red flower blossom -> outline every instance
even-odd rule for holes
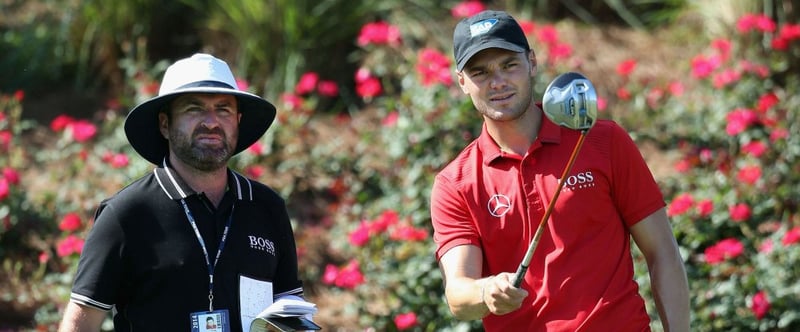
[[[729,238],[720,241],[712,246],[706,248],[704,252],[706,263],[713,265],[718,264],[728,259],[737,257],[744,252],[744,245],[738,240],[733,238]]]
[[[675,82],[671,82],[668,86],[668,89],[670,94],[675,97],[680,97],[684,94],[685,88],[682,82],[677,81],[673,81]]]
[[[770,142],[775,142],[779,140],[786,139],[789,137],[789,133],[787,129],[783,128],[775,128],[770,134]]]
[[[705,199],[698,202],[697,202],[696,206],[698,213],[699,217],[706,217],[710,215],[713,211],[714,207],[713,202],[709,199]]]
[[[786,246],[800,242],[800,227],[796,227],[792,229],[786,232],[786,233],[782,239],[782,243],[785,247]]]
[[[522,19],[518,19],[518,23],[526,36],[533,34],[536,29],[536,26],[534,22]]]
[[[44,251],[39,254],[38,260],[40,264],[45,264],[48,260],[49,262],[50,257],[49,253],[45,251]]]
[[[774,244],[772,240],[773,239],[767,238],[760,244],[758,248],[758,252],[761,253],[768,254],[768,253],[772,252]]]
[[[20,182],[20,178],[19,174],[16,170],[8,166],[2,169],[2,177],[6,179],[10,185],[18,185]]]
[[[771,306],[768,297],[767,299],[767,295],[764,291],[760,291],[755,294],[752,298],[750,307],[756,318],[760,321],[767,314]]]
[[[129,164],[129,158],[126,154],[122,153],[117,153],[112,155],[111,159],[109,161],[110,166],[113,168],[117,169],[127,167]]]
[[[264,167],[260,165],[252,165],[245,168],[245,173],[249,178],[256,179],[260,178],[264,173],[265,171]]]
[[[693,196],[689,193],[682,193],[673,198],[672,202],[669,205],[667,212],[668,216],[674,216],[681,215],[687,212],[694,204],[694,200]]]
[[[722,61],[726,61],[730,58],[731,46],[731,40],[720,38],[713,41],[711,46],[716,50],[720,56]]]
[[[56,131],[54,132],[59,132],[63,130],[69,125],[76,120],[68,115],[61,114],[56,117],[51,121],[50,126],[51,130]]]
[[[623,77],[623,78],[627,78],[634,70],[636,68],[637,64],[636,60],[632,59],[627,59],[618,64],[617,68],[616,69],[617,74]]]
[[[546,25],[536,30],[537,34],[536,34],[538,39],[542,44],[550,46],[557,44],[559,40],[559,35],[557,29],[552,25]]]
[[[555,43],[548,46],[549,55],[548,62],[552,64],[557,62],[568,58],[572,55],[573,49],[569,44],[563,43]]]
[[[743,222],[751,217],[751,210],[749,206],[745,203],[739,203],[729,207],[729,212],[731,219],[735,222]]]
[[[379,95],[382,91],[382,87],[380,82],[377,78],[371,77],[357,83],[356,90],[357,94],[361,97],[365,99],[370,99]]]
[[[711,75],[716,69],[720,67],[721,63],[721,59],[718,57],[710,57],[708,58],[702,55],[698,55],[691,59],[692,74],[695,78],[699,79],[703,79]]]
[[[420,241],[424,240],[428,238],[428,234],[427,230],[423,229],[419,229],[409,225],[399,225],[393,229],[393,231],[390,235],[390,240],[401,241]]]
[[[251,154],[255,156],[259,156],[263,154],[264,150],[263,144],[259,141],[257,141],[247,148],[247,151]]]
[[[620,87],[617,91],[617,97],[622,100],[625,101],[629,100],[631,98],[631,94],[629,90],[628,89],[624,87]]]
[[[757,165],[747,166],[743,167],[738,171],[737,176],[737,180],[749,185],[755,184],[761,177],[762,173],[761,167]]]
[[[399,314],[394,317],[394,322],[398,330],[402,331],[403,330],[409,329],[417,325],[418,323],[416,314],[413,312],[407,312],[409,313]]]
[[[739,18],[736,24],[737,29],[741,34],[745,34],[755,30],[762,32],[771,32],[775,31],[776,25],[769,17],[763,14],[746,14]]]
[[[319,77],[317,73],[313,72],[307,72],[302,75],[298,83],[296,84],[294,92],[298,95],[304,95],[314,91],[319,81]]]
[[[712,84],[715,88],[720,89],[735,83],[739,81],[741,77],[740,73],[732,69],[727,69],[713,75],[712,80]]]
[[[362,47],[370,44],[395,46],[399,46],[402,40],[399,28],[382,21],[366,23],[360,31],[359,35],[357,38],[357,44]]]
[[[303,103],[303,98],[295,94],[289,93],[285,93],[281,95],[281,101],[282,101],[284,105],[286,105],[289,110],[297,110],[301,108]]]
[[[62,219],[59,223],[59,229],[66,232],[73,232],[79,229],[82,223],[80,217],[77,213],[67,213]]]
[[[729,135],[734,136],[746,130],[749,126],[757,121],[757,116],[754,111],[747,109],[741,108],[732,111],[726,115],[727,124],[726,127],[726,131]]]
[[[96,135],[97,129],[95,125],[85,120],[78,120],[73,122],[69,125],[73,139],[77,142],[85,142],[91,139]]]
[[[339,91],[337,83],[333,81],[327,80],[321,80],[319,83],[317,88],[320,95],[331,98],[335,97],[339,95]]]
[[[22,102],[25,96],[25,92],[22,90],[16,90],[13,95],[13,98],[18,102]]]
[[[800,38],[800,24],[785,24],[781,29],[776,37],[772,40],[771,45],[774,50],[784,51],[788,49],[791,42],[799,38]]]
[[[0,201],[2,201],[6,199],[10,194],[10,186],[8,180],[4,178],[0,178]]]
[[[342,288],[349,289],[353,289],[358,286],[364,283],[365,279],[363,275],[360,270],[359,262],[356,259],[352,260],[345,266],[339,270],[335,281],[335,285]]]
[[[399,118],[399,113],[396,111],[392,111],[384,118],[383,118],[381,122],[382,126],[386,127],[390,127],[394,126]]]
[[[349,233],[348,237],[350,244],[358,247],[362,246],[368,242],[370,237],[370,226],[368,222],[362,221],[355,230]]]
[[[69,235],[57,242],[56,247],[56,252],[59,257],[65,257],[74,254],[80,254],[82,251],[84,243],[84,240],[74,235]]]
[[[335,265],[331,264],[327,264],[324,271],[322,278],[322,282],[326,284],[334,284],[338,276],[339,272],[339,270]]]
[[[463,18],[470,17],[484,10],[485,10],[485,5],[477,0],[468,0],[459,3],[454,6],[451,10],[451,15],[455,18]]]
[[[752,141],[742,146],[742,152],[743,152],[752,156],[758,158],[767,150],[767,146],[761,141]]]
[[[421,82],[423,86],[428,86],[440,83],[446,86],[452,85],[453,79],[450,69],[450,61],[448,57],[435,49],[431,48],[426,48],[420,51],[416,67],[416,71],[422,77]]]
[[[236,79],[236,83],[237,87],[240,91],[248,91],[249,87],[249,82],[245,80],[240,79]]]
[[[779,99],[776,94],[772,92],[768,92],[760,97],[757,103],[756,110],[762,114],[767,112],[771,108],[779,103]]]

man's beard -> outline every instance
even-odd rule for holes
[[[232,157],[236,142],[229,142],[228,137],[222,129],[211,129],[199,128],[192,133],[192,137],[189,137],[182,132],[175,130],[171,130],[169,135],[173,153],[175,153],[176,157],[185,163],[201,171],[214,171],[226,166],[228,161]],[[217,134],[222,137],[223,145],[219,147],[205,147],[196,142],[195,137],[201,134],[211,134],[209,133]],[[234,133],[234,137],[238,137],[238,133]]]

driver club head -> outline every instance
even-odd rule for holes
[[[556,77],[547,87],[543,96],[543,106],[544,114],[552,121],[558,125],[577,130],[588,130],[593,126],[597,117],[597,96],[596,91],[590,80],[580,73],[572,72],[567,72]]]

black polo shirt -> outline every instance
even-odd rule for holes
[[[200,243],[185,213],[181,200],[185,200],[203,238],[212,264],[226,224],[233,211],[229,233],[214,273],[214,309],[229,309],[232,331],[240,331],[238,284],[240,275],[272,282],[275,297],[286,295],[302,295],[302,284],[298,277],[296,247],[284,200],[268,187],[228,169],[228,189],[219,207],[215,208],[204,194],[195,192],[165,163],[150,174],[139,179],[99,205],[95,217],[95,223],[88,236],[80,259],[71,295],[71,301],[105,310],[113,309],[115,331],[190,331],[190,313],[209,309],[209,281],[207,265]]]

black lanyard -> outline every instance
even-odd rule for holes
[[[209,311],[213,311],[213,301],[214,271],[224,247],[229,229],[231,224],[234,211],[233,206],[231,207],[231,211],[225,227],[223,233],[214,262],[212,264],[205,244],[190,210],[184,199],[180,199],[188,220],[191,225],[203,251],[208,270],[209,280]]]

